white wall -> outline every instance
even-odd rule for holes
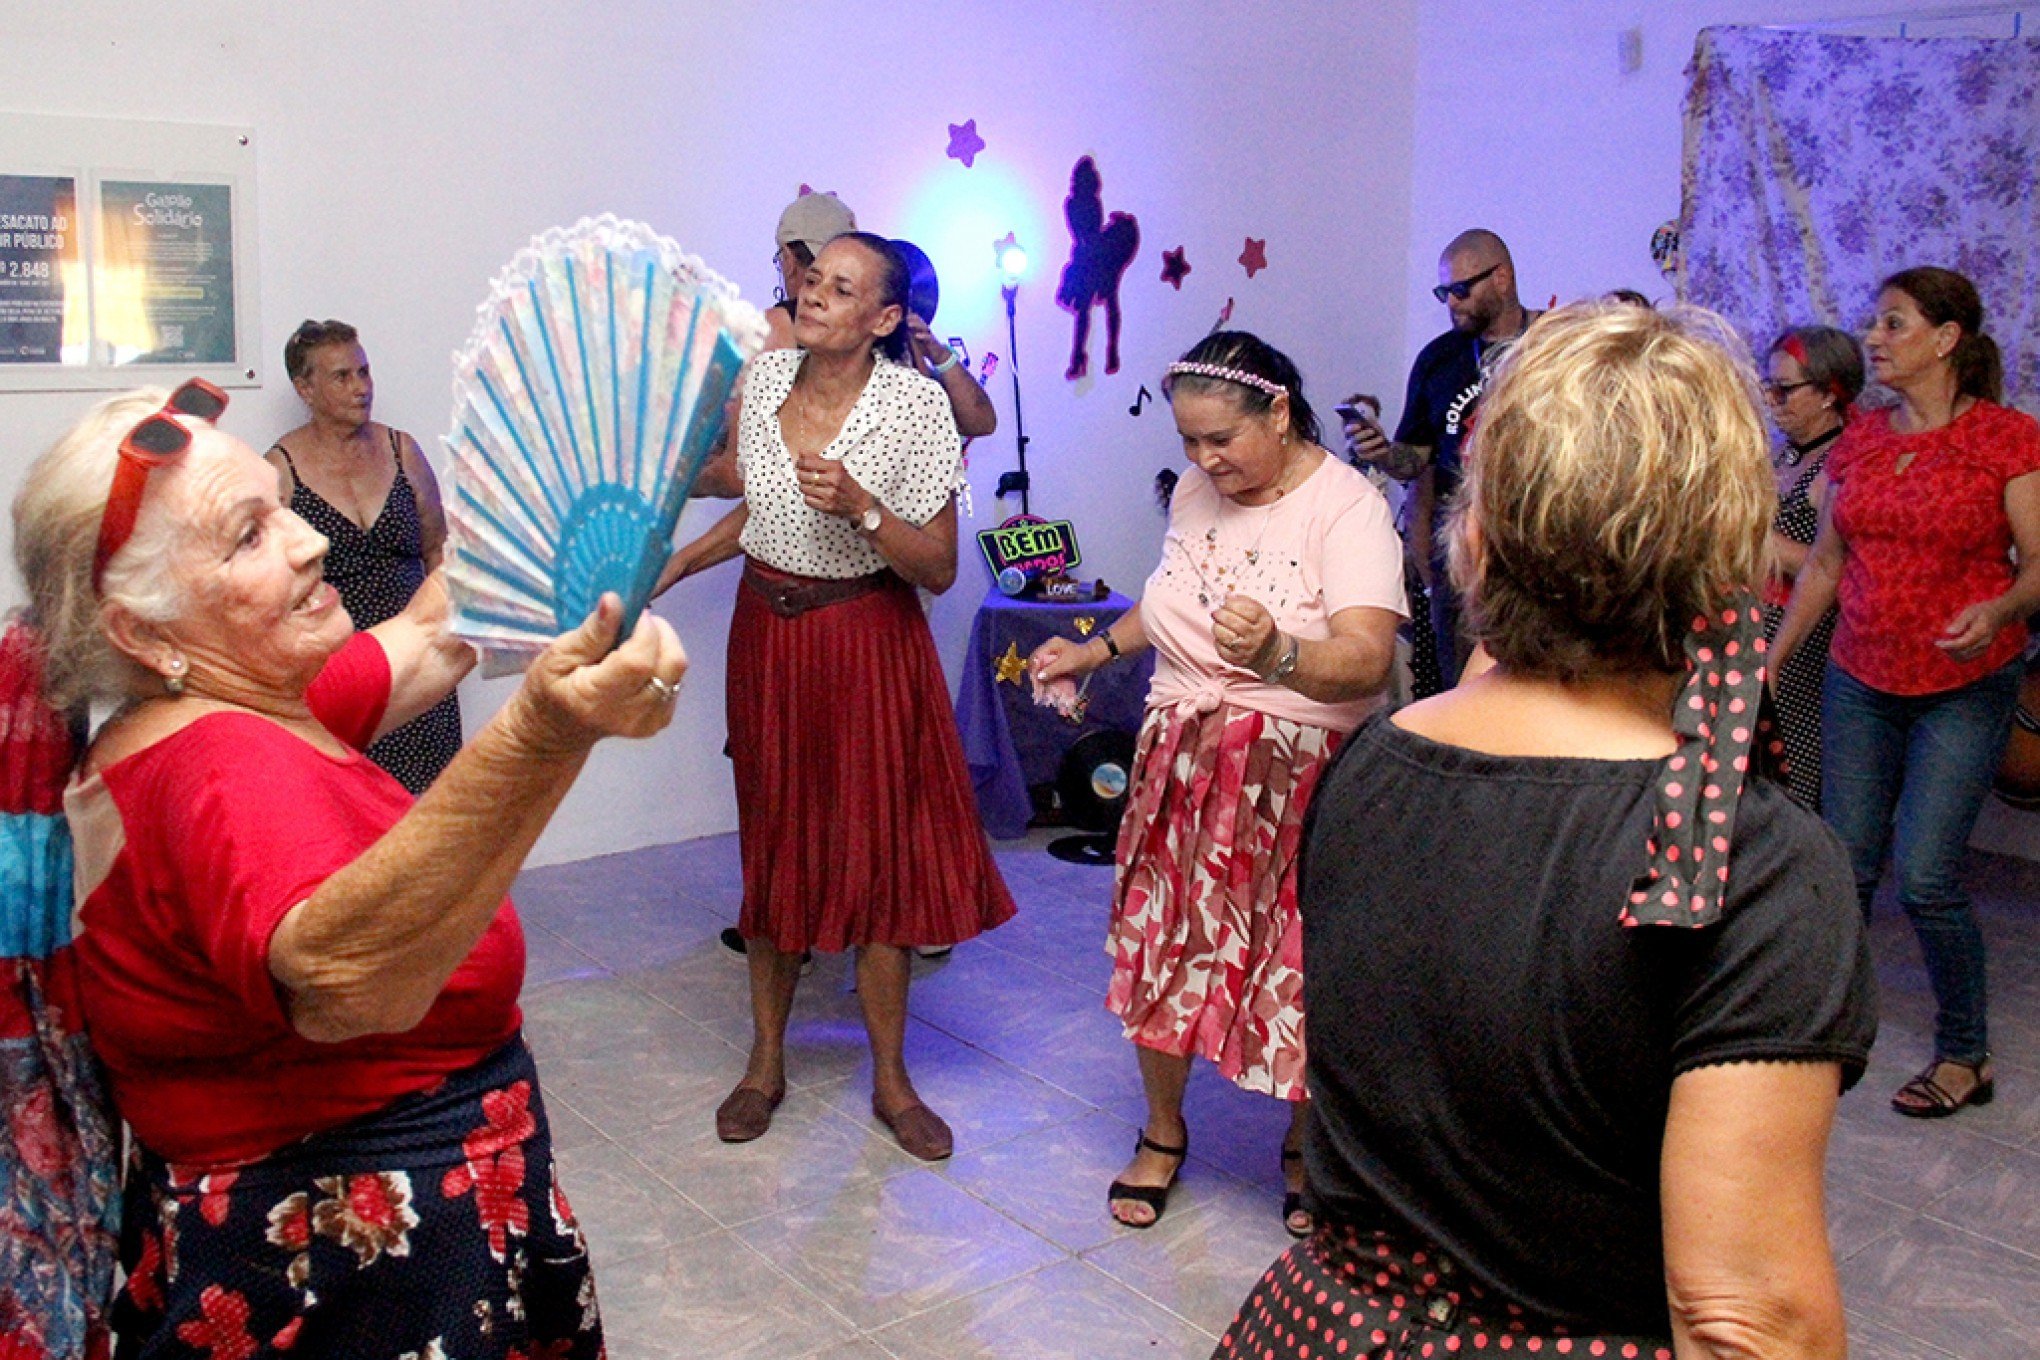
[[[1271,9],[1241,0],[1191,0],[1170,6],[629,3],[599,7],[535,3],[279,6],[236,0],[170,7],[78,0],[17,8],[0,52],[0,110],[252,125],[258,144],[263,336],[272,351],[302,317],[337,315],[361,326],[378,377],[377,415],[433,443],[447,422],[449,353],[463,340],[488,278],[535,231],[604,209],[653,222],[765,300],[773,221],[801,182],[842,192],[868,227],[922,239],[944,270],[945,299],[937,330],[1007,354],[989,243],[1010,226],[1034,248],[1035,272],[1022,293],[1020,343],[1037,512],[1076,517],[1092,573],[1134,590],[1154,561],[1162,525],[1148,493],[1154,471],[1179,459],[1165,409],[1129,419],[1135,389],[1208,328],[1228,294],[1238,299],[1233,320],[1291,351],[1325,397],[1404,364],[1405,289],[1418,28],[1415,0]],[[728,570],[677,590],[668,609],[697,662],[672,730],[653,742],[600,751],[533,857],[541,863],[719,831],[733,826],[721,715],[721,655],[733,578]],[[1072,388],[1061,379],[1070,325],[1051,299],[1067,243],[1060,207],[1073,161],[1097,156],[1108,207],[1137,213],[1145,241],[1125,283],[1125,372]],[[10,498],[22,468],[86,403],[78,396],[0,396],[0,493]],[[224,424],[259,447],[301,416],[282,379],[238,395]],[[984,577],[969,564],[934,616],[952,675]],[[996,521],[989,488],[1011,457],[1011,424],[972,452],[981,526]],[[944,158],[946,125],[973,116],[989,146],[970,171]],[[1158,283],[1161,250],[1186,246],[1194,270],[1180,295]],[[1250,282],[1234,261],[1247,234],[1268,238],[1269,269]],[[463,690],[471,726],[500,703],[505,687],[472,682]],[[1002,375],[991,390],[1008,421],[1011,390]],[[714,510],[696,507],[681,532],[702,528]]]

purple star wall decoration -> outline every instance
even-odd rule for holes
[[[985,150],[986,144],[977,131],[975,119],[971,118],[960,124],[948,124],[949,139],[946,155],[961,162],[965,168],[972,168],[975,156]]]
[[[1180,291],[1183,280],[1191,270],[1184,247],[1178,245],[1176,249],[1163,251],[1163,264],[1160,277],[1162,281],[1169,284]]]

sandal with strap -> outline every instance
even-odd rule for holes
[[[1919,1074],[1904,1084],[1892,1097],[1891,1105],[1896,1112],[1907,1117],[1929,1119],[1950,1117],[1965,1107],[1989,1105],[1994,1098],[1994,1078],[1983,1076],[1983,1069],[1990,1059],[1986,1057],[1974,1063],[1938,1057]],[[1969,1071],[1975,1079],[1968,1092],[1958,1098],[1934,1079],[1943,1066],[1951,1066]]]
[[[1314,1218],[1303,1205],[1303,1196],[1301,1191],[1285,1189],[1282,1204],[1282,1219],[1285,1230],[1293,1239],[1302,1240],[1311,1236],[1315,1228]],[[1291,1162],[1301,1162],[1302,1149],[1286,1148],[1281,1152],[1280,1160],[1285,1169]],[[1294,1221],[1300,1216],[1310,1220],[1309,1225],[1299,1229]]]
[[[1167,1183],[1159,1187],[1132,1185],[1115,1179],[1108,1188],[1108,1213],[1115,1203],[1125,1202],[1143,1205],[1153,1210],[1153,1217],[1144,1223],[1126,1221],[1113,1213],[1114,1221],[1129,1228],[1144,1229],[1154,1226],[1165,1211],[1170,1194],[1180,1174],[1187,1155],[1187,1138],[1182,1146],[1171,1147],[1157,1143],[1147,1137],[1144,1129],[1137,1138],[1136,1153],[1144,1149],[1163,1156],[1176,1158],[1176,1164]]]

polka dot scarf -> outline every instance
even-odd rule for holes
[[[1680,745],[1661,767],[1646,869],[1634,882],[1619,919],[1624,926],[1653,925],[1699,928],[1714,924],[1723,909],[1729,873],[1728,859],[1737,804],[1754,762],[1762,762],[1766,773],[1774,772],[1782,761],[1783,743],[1767,712],[1760,608],[1749,592],[1739,592],[1719,613],[1696,618],[1684,644],[1688,676],[1675,703],[1673,723]]]

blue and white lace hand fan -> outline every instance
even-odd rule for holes
[[[696,476],[723,431],[726,404],[742,363],[764,342],[765,321],[728,282],[649,228],[606,215],[536,237],[494,281],[470,339],[455,360],[447,555],[454,632],[486,651],[528,655],[582,622],[605,591],[617,591],[626,606],[621,636],[628,636],[669,554],[672,533]]]

